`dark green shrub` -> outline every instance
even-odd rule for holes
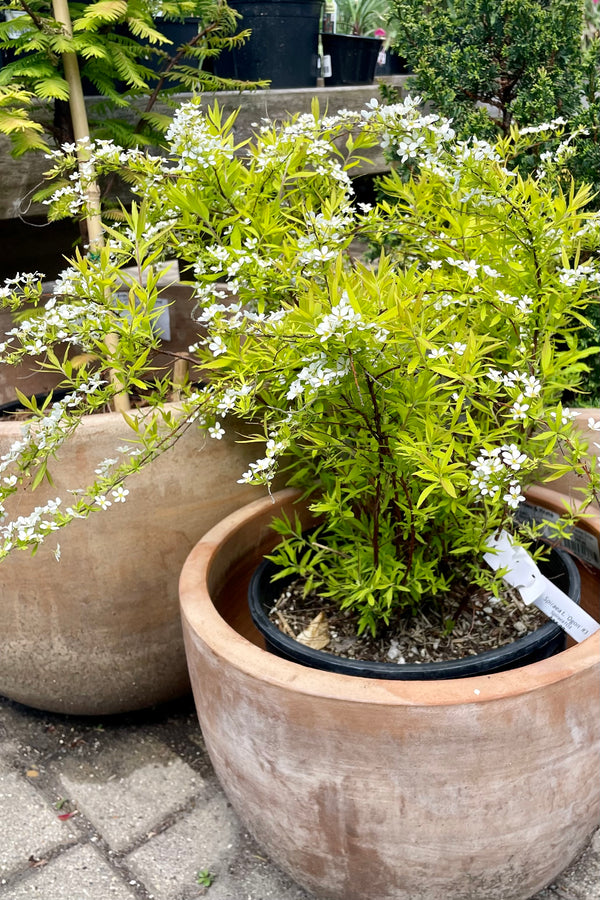
[[[392,7],[403,26],[398,33],[394,50],[407,59],[414,73],[414,89],[440,111],[453,118],[460,133],[491,137],[500,128],[506,135],[514,118],[522,125],[549,120],[559,115],[571,116],[579,110],[583,63],[582,44],[583,14],[582,0],[442,0],[433,4],[428,0],[391,0]]]
[[[563,132],[532,134],[530,150],[515,161],[522,174],[537,173],[553,179],[567,193],[572,182],[593,184],[595,195],[590,205],[600,207],[600,41],[598,35],[600,16],[594,0],[436,0],[391,0],[391,7],[401,24],[393,50],[406,59],[414,75],[408,86],[435,110],[452,119],[458,136],[491,139],[509,133],[513,124],[525,127],[564,118]],[[590,356],[589,396],[580,402],[600,404],[600,357]],[[600,344],[600,310],[596,304],[591,314],[593,325],[582,336],[583,345],[590,347]]]

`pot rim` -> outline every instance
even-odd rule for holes
[[[87,432],[92,434],[99,431],[104,431],[108,428],[122,428],[125,420],[122,413],[112,410],[99,410],[92,413],[87,413],[82,416],[76,430],[83,428]],[[0,433],[4,438],[12,434],[21,438],[23,424],[28,420],[24,417],[15,419],[6,414],[6,418],[0,417]],[[127,415],[140,417],[145,413],[151,411],[153,407],[145,406],[139,406],[131,409]],[[164,404],[165,409],[176,410],[181,407],[181,403],[177,401],[170,401]]]
[[[204,644],[210,654],[225,660],[230,667],[258,680],[277,685],[293,686],[294,691],[310,695],[378,705],[428,705],[439,706],[488,702],[535,691],[565,679],[575,677],[589,668],[597,667],[600,673],[600,630],[585,640],[547,659],[522,667],[498,673],[437,681],[413,681],[374,679],[312,669],[278,657],[252,643],[242,636],[223,619],[213,604],[209,587],[209,577],[223,547],[252,527],[257,518],[267,519],[276,502],[289,504],[300,495],[295,489],[287,489],[251,503],[223,519],[196,544],[184,564],[180,578],[180,610],[193,639]],[[538,501],[546,500],[561,508],[561,495],[543,488],[536,488],[534,493]],[[600,515],[585,520],[600,539]]]

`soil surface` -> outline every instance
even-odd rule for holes
[[[478,654],[508,644],[538,628],[550,620],[536,607],[525,605],[516,591],[507,590],[501,600],[485,592],[474,593],[463,611],[460,597],[449,596],[445,601],[443,611],[432,609],[413,617],[399,619],[373,638],[370,632],[356,635],[356,621],[345,611],[340,611],[337,605],[312,593],[303,597],[303,581],[296,580],[286,587],[269,613],[269,618],[281,631],[307,645],[345,658],[380,662],[419,663],[445,661]]]

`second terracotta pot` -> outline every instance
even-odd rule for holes
[[[221,518],[264,492],[262,488],[236,484],[235,472],[242,473],[256,456],[256,445],[236,442],[236,426],[231,423],[223,440],[211,440],[192,427],[171,449],[128,481],[129,494],[125,503],[113,502],[109,509],[92,513],[88,520],[76,520],[47,540],[33,557],[26,551],[15,551],[0,562],[0,693],[19,702],[49,711],[86,715],[102,715],[134,710],[178,697],[189,690],[178,604],[178,577],[185,557],[196,541]],[[94,469],[103,458],[119,456],[115,449],[133,435],[118,413],[88,415],[49,466],[54,485],[41,485],[34,495],[26,492],[11,498],[10,512],[27,515],[32,507],[48,498],[62,497],[63,509],[72,501],[69,491],[94,482]],[[21,437],[19,422],[0,422],[0,455]],[[60,544],[60,562],[52,554],[56,544]]]

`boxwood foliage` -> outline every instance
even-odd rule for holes
[[[534,133],[530,147],[513,162],[523,174],[533,173],[554,179],[568,193],[572,181],[591,184],[594,189],[589,205],[597,209],[600,203],[600,92],[598,83],[600,67],[599,12],[594,0],[437,0],[390,0],[395,17],[402,22],[393,49],[406,59],[414,76],[408,85],[438,112],[450,117],[459,136],[490,139],[508,134],[515,123],[521,128],[564,119],[563,131]],[[577,398],[578,403],[600,404],[600,357],[591,356],[586,395]],[[590,313],[593,325],[581,339],[590,347],[600,344],[600,310],[597,303]]]

